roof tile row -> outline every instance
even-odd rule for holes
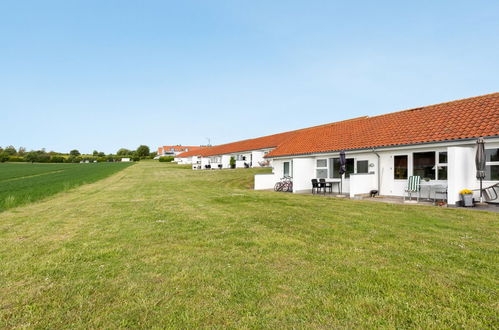
[[[244,151],[274,148],[266,157],[274,157],[346,150],[363,149],[387,146],[403,145],[472,138],[483,136],[499,136],[499,92],[486,95],[391,113],[372,117],[361,117],[343,121],[252,139],[215,146],[196,149],[179,155],[179,157],[200,156],[209,156],[235,153]]]

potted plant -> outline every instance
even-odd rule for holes
[[[230,168],[234,169],[235,167],[236,169],[236,161],[234,157],[231,157],[230,160]]]
[[[470,207],[474,206],[473,201],[473,193],[471,190],[467,189],[464,189],[459,192],[461,197],[462,205],[462,206],[466,207]]]

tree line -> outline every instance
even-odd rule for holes
[[[134,161],[138,161],[142,159],[151,159],[156,156],[156,152],[150,152],[150,148],[145,145],[140,145],[136,150],[132,150],[124,148],[120,148],[115,154],[108,154],[94,150],[92,154],[82,154],[76,149],[71,150],[69,153],[63,153],[52,151],[47,152],[45,149],[27,151],[25,147],[20,147],[17,149],[11,145],[4,148],[0,147],[0,162],[29,162],[52,163],[69,163],[92,162],[112,162],[121,161],[122,158],[129,158]]]

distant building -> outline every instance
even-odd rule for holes
[[[201,148],[197,146],[184,146],[178,145],[176,146],[166,146],[158,147],[157,157],[172,156],[174,157],[181,153],[182,153],[195,150]]]

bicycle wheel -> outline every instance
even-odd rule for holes
[[[282,182],[279,182],[275,184],[274,189],[277,192],[282,190],[283,188],[283,186]]]

